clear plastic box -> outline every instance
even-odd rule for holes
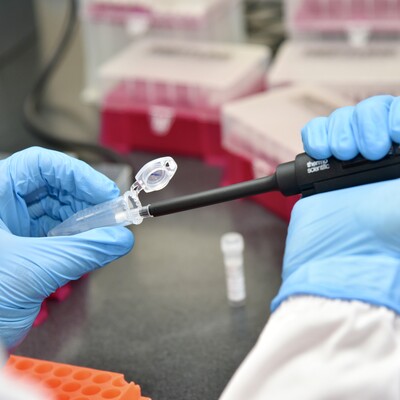
[[[357,34],[357,32],[362,31],[367,35],[375,33],[382,34],[387,34],[400,33],[400,0],[285,0],[286,25],[289,33],[293,36],[301,36],[322,33],[334,34],[341,33]]]
[[[308,86],[295,86],[288,88],[277,89],[266,93],[253,96],[227,104],[223,107],[222,116],[222,145],[231,154],[227,170],[226,183],[230,184],[272,174],[275,170],[278,164],[294,160],[297,154],[304,152],[301,140],[301,129],[307,122],[316,117],[328,115],[338,107],[349,105],[348,100],[316,87]],[[291,209],[298,197],[285,197],[277,193],[268,193],[253,197],[255,200],[285,219],[289,221]]]
[[[132,45],[100,68],[102,102],[101,106],[102,122],[101,142],[120,151],[131,151],[136,149],[199,156],[203,157],[211,162],[223,157],[220,139],[220,107],[229,101],[265,90],[265,79],[270,52],[263,46],[232,44],[200,43],[190,43],[183,41],[152,39],[145,39]]]
[[[271,87],[278,87],[293,84],[307,84],[323,86],[350,99],[354,103],[374,95],[385,94],[400,95],[400,76],[399,72],[400,60],[400,43],[395,41],[374,41],[363,47],[356,48],[343,41],[321,40],[302,41],[298,40],[288,40],[281,47],[269,72],[269,83]]]
[[[144,35],[165,38],[177,38],[194,41],[215,41],[238,42],[245,41],[245,26],[241,0],[83,0],[81,9],[86,67],[86,85],[83,94],[84,99],[89,102],[96,102],[98,98],[98,82],[96,78],[96,72],[98,67],[134,40]]]

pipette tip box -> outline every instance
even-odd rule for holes
[[[285,0],[285,10],[287,31],[294,37],[301,37],[320,34],[326,34],[351,33],[355,30],[364,30],[370,34],[400,34],[400,0]]]
[[[293,87],[273,90],[266,93],[253,96],[227,104],[223,109],[223,146],[230,154],[226,171],[225,183],[230,184],[273,174],[279,164],[294,160],[297,154],[304,152],[301,140],[301,130],[306,123],[315,117],[328,115],[337,108],[348,104],[347,100],[320,88],[309,86],[295,86]],[[285,197],[277,192],[255,195],[253,199],[285,220],[289,220],[292,207],[299,197]]]
[[[224,162],[225,152],[221,145],[220,118],[220,108],[229,101],[263,91],[266,87],[266,72],[269,59],[269,52],[264,46],[250,45],[199,43],[154,39],[148,39],[132,45],[104,65],[99,71],[102,83],[101,132],[101,140],[102,144],[123,152],[142,150],[201,157],[210,163],[219,164]]]
[[[133,382],[127,383],[122,374],[47,361],[24,357],[11,355],[5,367],[6,372],[11,374],[17,378],[28,380],[41,386],[48,391],[50,395],[50,399],[59,400],[102,400],[106,399],[123,400],[151,400],[141,395],[141,390],[139,386]]]
[[[144,36],[167,38],[179,38],[191,41],[243,42],[245,38],[245,25],[242,0],[146,0],[83,0],[81,10],[86,76],[85,88],[83,92],[83,99],[91,103],[97,103],[99,99],[99,81],[97,77],[97,70],[100,65],[112,57],[135,40],[139,40]]]
[[[398,41],[384,40],[371,42],[361,47],[355,47],[343,40],[287,40],[280,48],[268,73],[270,87],[274,88],[296,84],[314,85],[324,87],[333,93],[336,93],[349,99],[353,104],[372,96],[383,94],[400,95],[400,76],[399,72],[400,58],[400,45]]]

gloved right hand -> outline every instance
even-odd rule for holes
[[[0,162],[0,339],[9,349],[18,344],[27,334],[39,312],[42,301],[61,286],[126,254],[133,247],[133,235],[128,229],[121,227],[100,228],[76,235],[65,237],[44,237],[50,229],[76,212],[91,205],[110,200],[119,195],[119,190],[113,182],[86,164],[61,153],[38,148],[31,148],[15,154]]]
[[[343,300],[358,300],[378,306],[384,306],[400,314],[400,179],[393,180],[320,194],[301,199],[294,207],[291,218],[285,251],[283,271],[283,282],[278,295],[271,304],[273,311],[284,301],[290,297],[298,295],[310,295]],[[319,118],[312,121],[303,129],[303,142],[307,153],[314,158],[323,159],[333,155],[340,160],[348,160],[360,153],[367,159],[376,160],[386,156],[393,141],[400,144],[400,99],[389,96],[378,96],[366,100],[354,107],[348,107],[337,110],[328,118]]]

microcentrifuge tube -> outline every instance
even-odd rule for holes
[[[161,157],[150,162],[144,165],[135,176],[136,180],[128,191],[122,195],[112,200],[86,208],[77,212],[48,232],[48,236],[66,236],[81,233],[91,229],[109,226],[125,226],[133,224],[137,225],[141,223],[143,218],[152,217],[148,212],[148,207],[143,207],[139,199],[139,194],[142,190],[147,193],[157,191],[162,189],[167,185],[174,175],[177,169],[177,163],[170,157]]]
[[[225,272],[227,292],[227,297],[230,305],[235,307],[245,305],[246,294],[244,268],[243,261],[244,240],[242,235],[236,232],[229,232],[221,236],[221,250],[222,250],[225,268]]]

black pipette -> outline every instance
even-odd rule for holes
[[[220,188],[157,202],[144,207],[139,211],[142,217],[155,217],[197,208],[272,191],[280,191],[284,196],[299,195],[306,196],[366,184],[393,179],[400,177],[400,150],[398,145],[394,145],[386,157],[377,161],[370,161],[360,156],[348,161],[342,161],[332,158],[321,160],[315,160],[304,153],[297,155],[294,161],[280,164],[273,175]]]

